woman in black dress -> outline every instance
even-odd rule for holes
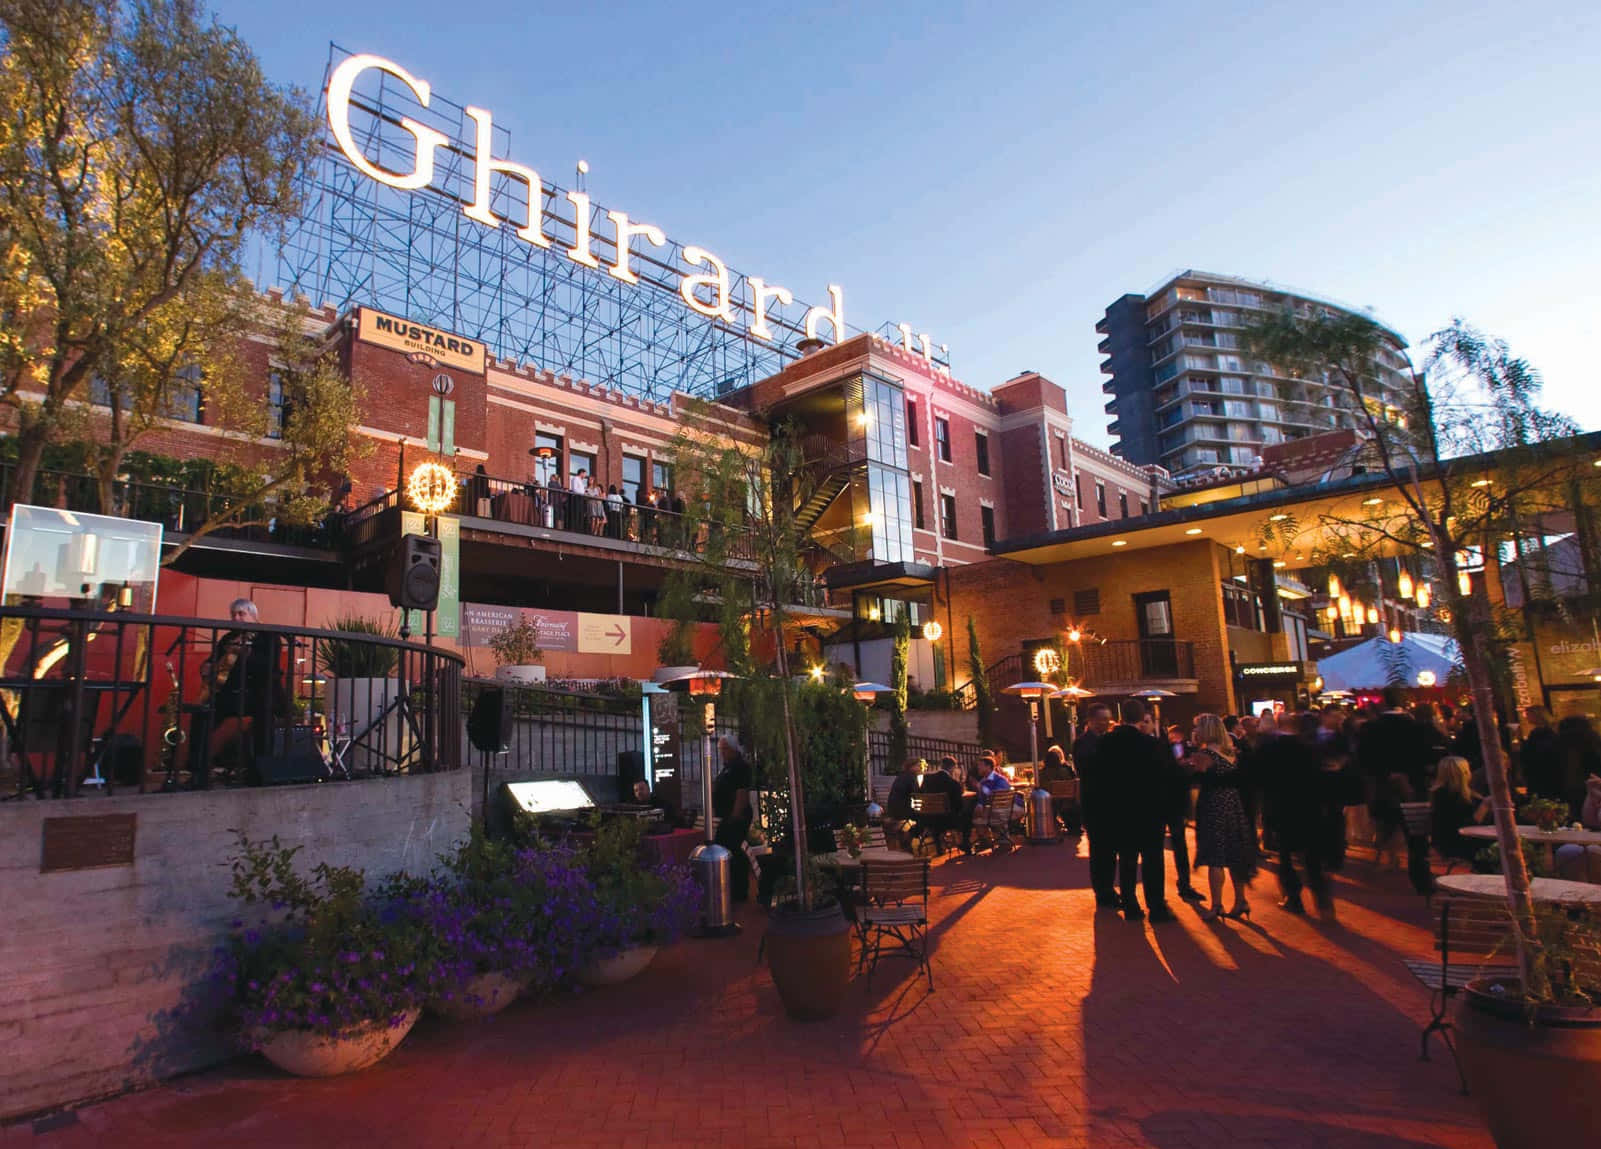
[[[1256,870],[1257,850],[1254,828],[1247,814],[1242,789],[1246,780],[1237,759],[1234,743],[1227,733],[1221,718],[1214,714],[1199,714],[1192,735],[1198,748],[1186,760],[1200,788],[1196,806],[1196,867],[1207,866],[1211,908],[1201,917],[1208,922],[1222,916],[1239,919],[1249,917],[1251,910],[1244,894]],[[1234,903],[1226,913],[1221,909],[1225,869],[1233,881]]]

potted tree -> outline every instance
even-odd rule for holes
[[[1367,433],[1366,466],[1389,480],[1357,514],[1325,513],[1318,547],[1325,562],[1383,554],[1409,564],[1408,579],[1395,590],[1402,597],[1416,596],[1411,570],[1438,579],[1437,592],[1417,598],[1459,643],[1492,804],[1519,974],[1514,980],[1473,985],[1457,1007],[1462,1066],[1500,1147],[1578,1143],[1595,1139],[1593,1098],[1601,1091],[1601,972],[1593,928],[1534,904],[1528,865],[1517,835],[1513,802],[1496,716],[1496,682],[1506,679],[1508,639],[1533,639],[1528,563],[1551,524],[1594,513],[1593,450],[1580,447],[1572,421],[1539,408],[1539,373],[1507,349],[1458,320],[1432,337],[1425,367],[1400,385],[1379,378],[1378,362],[1393,354],[1377,324],[1356,314],[1331,317],[1285,311],[1247,333],[1247,349],[1278,366],[1275,376],[1325,381]],[[1513,567],[1524,588],[1522,614],[1507,610],[1500,598],[1500,542],[1512,539]],[[1262,526],[1262,545],[1287,550],[1303,528],[1281,514]]]
[[[247,909],[226,944],[217,951],[212,978],[223,989],[229,1021],[246,1044],[285,1071],[302,1076],[332,1076],[362,1069],[385,1057],[416,1023],[432,972],[423,956],[422,933],[412,916],[389,911],[379,900],[368,898],[362,871],[319,864],[309,879],[295,870],[296,847],[284,847],[276,836],[267,842],[255,842],[241,834],[231,863],[233,879],[230,895]]]
[[[338,618],[327,629],[350,638],[330,637],[319,640],[316,656],[319,667],[331,680],[329,687],[330,720],[336,736],[354,738],[367,732],[348,754],[347,764],[356,770],[382,771],[385,757],[403,762],[408,750],[409,732],[397,705],[399,686],[395,673],[400,659],[400,647],[381,640],[398,640],[398,631],[381,620],[349,615]]]
[[[695,494],[713,527],[692,554],[695,563],[670,573],[662,603],[686,623],[713,611],[727,668],[741,676],[736,695],[754,702],[741,707],[745,727],[756,745],[760,769],[779,763],[774,791],[764,793],[772,810],[784,808],[794,859],[788,895],[774,901],[764,946],[777,990],[789,1014],[798,1019],[826,1018],[839,1010],[850,976],[850,926],[837,901],[809,863],[808,797],[796,721],[796,684],[792,675],[786,625],[790,604],[807,601],[815,589],[810,560],[819,548],[799,511],[828,475],[824,468],[808,464],[797,428],[787,423],[773,426],[761,445],[734,443],[709,431],[703,406],[686,409],[673,449],[677,476]],[[760,632],[772,658],[763,660],[752,655],[752,632]]]
[[[489,644],[498,664],[496,677],[503,681],[526,684],[543,683],[546,679],[546,667],[542,664],[543,653],[538,644],[537,626],[524,614],[519,613],[517,621],[492,636]]]

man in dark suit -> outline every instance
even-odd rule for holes
[[[1388,843],[1405,825],[1400,805],[1402,801],[1427,801],[1429,780],[1439,756],[1438,733],[1405,711],[1403,691],[1392,686],[1384,690],[1385,711],[1362,729],[1357,750],[1358,768],[1366,778],[1373,797],[1368,807],[1383,844]],[[1415,889],[1426,896],[1433,891],[1433,878],[1428,861],[1428,839],[1408,835],[1408,871]]]
[[[1090,877],[1098,909],[1119,909],[1122,903],[1115,885],[1118,867],[1118,845],[1112,813],[1113,797],[1111,791],[1115,778],[1115,766],[1109,763],[1103,764],[1098,752],[1100,744],[1112,726],[1111,708],[1103,703],[1096,703],[1086,711],[1086,728],[1073,743],[1073,757],[1080,780],[1080,801],[1084,826],[1089,838]]]
[[[946,756],[941,759],[938,768],[922,776],[920,792],[929,796],[944,795],[947,803],[947,813],[921,816],[916,819],[920,830],[925,828],[936,835],[936,844],[944,831],[961,828],[963,805],[963,789],[952,773],[958,764],[954,757]]]
[[[1136,878],[1143,884],[1150,921],[1163,922],[1176,920],[1165,902],[1164,836],[1173,787],[1173,758],[1143,702],[1131,698],[1120,705],[1122,724],[1110,730],[1097,747],[1096,754],[1101,769],[1111,771],[1112,818],[1118,843],[1122,910],[1129,921],[1145,918],[1135,892]]]

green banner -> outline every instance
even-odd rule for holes
[[[441,586],[435,617],[435,634],[440,637],[458,638],[460,634],[460,521],[455,516],[441,515],[437,519],[438,536],[441,546]],[[406,534],[425,534],[426,517],[418,512],[403,511],[402,532]],[[413,612],[409,624],[414,633],[422,633],[425,622],[421,612]]]

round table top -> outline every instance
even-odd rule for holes
[[[847,850],[838,850],[831,853],[818,854],[814,857],[820,864],[830,864],[848,868],[857,867],[864,861],[907,861],[914,860],[914,855],[910,853],[881,847],[863,849],[857,857],[852,857]]]
[[[1590,883],[1548,878],[1534,878],[1531,883],[1531,895],[1535,901],[1553,904],[1574,904],[1601,905],[1601,885]],[[1449,874],[1436,879],[1437,887],[1452,892],[1487,897],[1504,897],[1506,890],[1504,878],[1496,874]]]
[[[1531,824],[1517,824],[1515,828],[1519,837],[1527,841],[1557,845],[1569,844],[1586,845],[1601,845],[1601,831],[1563,829],[1552,831],[1544,831]],[[1497,829],[1493,826],[1469,826],[1459,831],[1462,836],[1476,839],[1495,840]]]

